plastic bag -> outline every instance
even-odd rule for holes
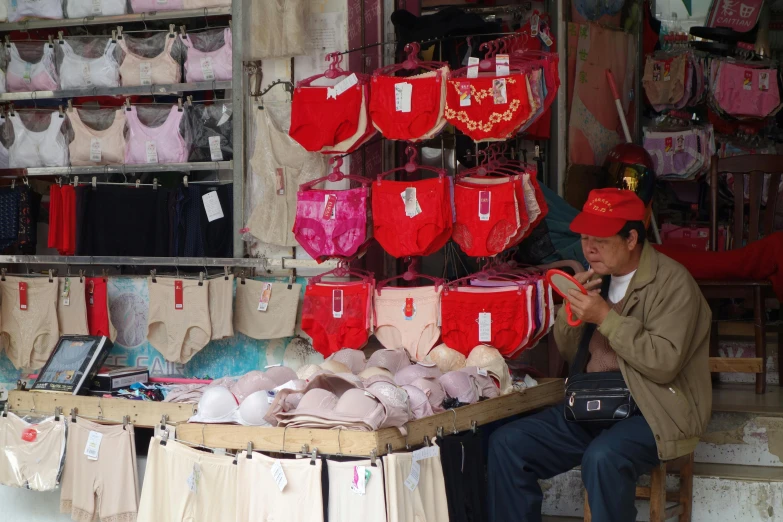
[[[64,18],[61,0],[8,0],[8,22],[15,22],[29,18],[62,19]]]
[[[67,427],[63,416],[57,421],[54,416],[44,417],[20,417],[10,412],[0,418],[0,450],[2,454],[0,461],[0,484],[14,487],[31,489],[37,491],[50,491],[56,489],[59,483],[63,467]]]
[[[13,133],[13,138],[9,145],[9,163],[11,168],[63,167],[69,165],[69,153],[67,144],[70,138],[70,128],[64,116],[55,111],[28,111],[22,112],[16,111],[8,116]]]
[[[189,161],[194,162],[227,161],[233,159],[233,137],[232,133],[233,117],[232,103],[220,102],[213,105],[198,104],[188,108],[187,112],[191,134]]]
[[[6,71],[6,80],[8,92],[24,92],[58,90],[59,80],[56,70],[54,45],[48,43],[32,42],[17,42],[5,44],[9,61]]]
[[[126,14],[127,10],[126,0],[101,0],[97,2],[93,0],[66,0],[65,14],[67,18],[83,18],[93,16],[110,16]]]
[[[116,41],[104,38],[72,38],[58,42],[56,55],[61,89],[73,89],[93,87],[120,87],[119,65],[118,58],[120,53]]]
[[[181,43],[186,47],[185,70],[186,82],[221,81],[228,81],[232,79],[232,33],[230,28],[224,29],[207,31],[195,33],[189,33],[180,36]]]
[[[118,44],[122,52],[120,67],[121,82],[123,86],[131,86],[173,84],[181,81],[180,64],[184,55],[184,47],[179,38],[168,32],[162,32],[147,38],[136,38],[124,34],[118,38]]]
[[[71,166],[81,166],[116,165],[125,163],[126,134],[127,130],[124,109],[107,109],[89,110],[75,109],[69,110],[67,114],[73,133],[73,139],[69,144]]]
[[[155,105],[153,106],[133,106],[128,109],[124,109],[128,128],[125,162],[129,164],[159,164],[182,163],[187,161],[189,148],[188,144],[192,142],[190,126],[185,114],[190,108],[183,107],[181,111],[177,106]]]

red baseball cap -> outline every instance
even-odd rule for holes
[[[598,237],[610,237],[617,234],[628,221],[645,221],[645,206],[641,199],[632,191],[614,188],[591,190],[581,213],[576,216],[570,225],[570,230],[575,233]]]

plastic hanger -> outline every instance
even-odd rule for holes
[[[410,71],[421,69],[431,71],[441,69],[449,65],[445,62],[431,61],[422,61],[418,59],[420,48],[420,43],[413,42],[405,45],[404,50],[407,54],[406,59],[401,63],[382,67],[374,71],[373,75],[391,75],[396,72],[401,70]]]
[[[339,53],[331,53],[326,55],[326,61],[330,61],[328,69],[323,73],[312,76],[298,82],[296,88],[298,88],[310,86],[313,81],[321,78],[334,79],[353,74],[352,72],[343,70],[340,66],[343,59],[343,55]],[[365,76],[357,73],[357,76],[361,81]]]
[[[385,286],[390,282],[401,278],[407,281],[412,281],[416,279],[427,279],[434,282],[434,287],[437,292],[439,286],[443,285],[445,281],[443,279],[419,273],[416,269],[417,261],[412,260],[405,273],[383,280],[376,285],[379,296],[384,286]]]
[[[319,275],[311,277],[308,284],[316,284],[321,283],[324,277],[341,277],[354,276],[360,278],[365,283],[374,283],[374,274],[365,270],[353,268],[346,264],[341,264],[334,269]]]
[[[304,184],[300,185],[300,190],[303,191],[310,190],[320,183],[327,182],[338,182],[347,179],[360,183],[365,187],[369,186],[370,182],[368,178],[360,176],[344,174],[340,169],[343,163],[342,157],[338,156],[329,160],[334,166],[332,172],[327,175],[327,176],[316,179]]]
[[[405,150],[405,152],[408,158],[408,162],[402,167],[398,167],[377,175],[377,183],[380,185],[381,180],[388,175],[398,172],[403,171],[410,174],[415,172],[418,170],[425,170],[437,173],[441,182],[442,182],[446,174],[445,170],[438,168],[417,164],[415,160],[417,159],[418,153],[415,147],[408,145]]]

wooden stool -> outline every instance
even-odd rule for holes
[[[674,460],[661,463],[651,471],[651,487],[636,486],[636,499],[650,500],[650,522],[663,522],[671,518],[678,517],[678,522],[690,522],[692,509],[693,476],[694,454],[692,453]],[[680,484],[679,491],[666,492],[666,480],[667,472],[673,472],[680,475]],[[588,502],[587,492],[585,492],[584,509],[584,522],[593,522]],[[675,502],[673,506],[666,508],[666,502]]]

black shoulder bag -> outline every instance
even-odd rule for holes
[[[564,416],[567,421],[576,422],[608,422],[624,420],[635,414],[637,410],[637,406],[625,382],[621,372],[602,372],[588,373],[584,372],[589,352],[590,341],[597,327],[595,324],[587,324],[565,386],[565,395]],[[604,296],[608,291],[610,277],[604,277],[601,291]]]

